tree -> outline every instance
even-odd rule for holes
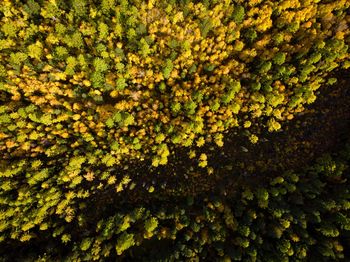
[[[171,73],[173,69],[173,64],[171,60],[169,59],[167,59],[165,63],[165,66],[163,70],[163,76],[166,80],[167,79],[169,78]]]
[[[245,15],[245,10],[243,6],[239,5],[238,5],[234,7],[234,11],[233,12],[232,17],[235,22],[239,24],[243,22]]]
[[[43,47],[44,46],[40,43],[42,42],[36,42],[36,43],[29,46],[28,47],[28,56],[32,58],[34,58],[38,60],[40,60],[42,55],[43,49],[42,51]]]
[[[121,236],[120,235],[117,241],[116,248],[115,246],[118,255],[121,255],[124,251],[128,249],[134,245],[135,245],[134,235],[129,233],[123,232]]]
[[[145,230],[149,233],[151,233],[157,228],[158,224],[158,219],[154,217],[152,217],[148,219],[144,222]]]

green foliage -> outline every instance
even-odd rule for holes
[[[148,3],[106,0],[94,5],[91,1],[28,1],[24,4],[8,2],[1,7],[0,29],[0,48],[3,59],[0,63],[1,90],[10,90],[10,99],[4,104],[15,102],[15,108],[26,102],[40,106],[37,113],[21,120],[20,143],[30,134],[38,139],[48,136],[56,149],[58,143],[61,150],[69,150],[71,138],[75,140],[73,148],[83,150],[102,147],[107,149],[116,139],[121,146],[116,156],[117,162],[123,159],[156,159],[155,163],[161,160],[153,143],[158,135],[163,134],[166,146],[189,147],[201,136],[208,141],[225,133],[230,129],[266,129],[272,132],[282,129],[282,124],[304,110],[306,105],[314,102],[317,97],[316,89],[327,80],[331,84],[335,81],[326,77],[339,66],[346,67],[349,60],[348,47],[349,30],[344,25],[344,16],[334,16],[334,24],[340,25],[335,34],[330,28],[317,27],[312,21],[325,21],[333,16],[334,8],[345,13],[348,7],[337,2],[333,9],[324,3],[314,2],[310,4],[277,2],[270,5],[260,2],[245,3],[237,1],[175,2],[152,1]],[[51,152],[49,148],[39,148],[18,144],[14,131],[20,131],[17,125],[9,125],[3,136],[8,137],[7,146],[19,151],[24,155]],[[48,122],[40,122],[40,115],[60,110],[55,116],[60,124],[59,129],[48,128]],[[127,112],[122,121],[115,121],[109,117],[116,111]],[[136,134],[134,128],[140,132],[139,141],[134,144],[130,142]],[[164,127],[155,127],[160,123],[165,126],[172,126],[172,132],[165,132]],[[259,141],[256,133],[249,136],[252,143]],[[216,144],[222,146],[222,139],[214,139]],[[322,8],[323,12],[310,12],[308,8],[315,10]],[[24,129],[32,129],[33,122],[37,133]]]
[[[181,103],[177,102],[171,106],[171,108],[172,112],[176,114],[176,113],[180,112],[181,108]]]
[[[1,27],[2,32],[6,35],[4,36],[15,37],[18,29],[16,28],[15,24],[11,21],[4,23]]]
[[[193,101],[187,101],[189,102],[185,103],[184,107],[185,109],[190,115],[195,114],[195,109],[197,108],[197,104]]]
[[[165,63],[165,66],[163,70],[163,75],[165,79],[168,79],[170,76],[171,71],[172,73],[173,68],[173,64],[171,60],[169,59],[167,59]]]
[[[113,166],[116,162],[116,160],[112,155],[108,154],[109,155],[104,156],[101,161],[108,167],[109,167]]]
[[[144,38],[142,38],[139,43],[140,49],[140,54],[145,57],[149,55],[151,52],[150,48],[147,42]]]
[[[87,12],[87,10],[86,1],[84,0],[73,0],[71,1],[73,9],[77,16],[85,16]]]
[[[90,238],[84,238],[80,246],[80,248],[83,252],[84,251],[88,250],[92,243],[92,239]]]
[[[108,14],[111,10],[113,10],[115,4],[115,0],[102,0],[101,5],[101,9],[104,14]]]
[[[59,46],[55,48],[55,50],[57,57],[62,58],[63,58],[68,55],[68,51],[65,47]]]
[[[108,25],[104,23],[99,23],[98,27],[99,37],[101,39],[106,39],[109,33],[108,32]]]
[[[134,245],[135,245],[134,236],[133,234],[129,234],[125,232],[118,238],[118,240],[116,246],[116,250],[118,255],[121,255],[124,251],[128,249]]]
[[[29,14],[38,15],[40,11],[40,5],[36,2],[33,0],[28,0],[25,6],[24,5],[24,10]]]
[[[103,59],[99,58],[95,58],[93,62],[94,67],[97,72],[101,72],[102,73],[108,70],[108,65]]]
[[[200,29],[201,29],[201,34],[203,37],[207,37],[208,34],[212,28],[213,27],[211,19],[208,18],[206,19],[202,22]]]
[[[63,40],[68,47],[82,48],[84,44],[84,42],[82,36],[80,32],[76,32],[71,35],[66,35]]]
[[[233,20],[237,23],[242,23],[242,22],[244,19],[245,14],[245,10],[243,6],[239,5],[238,5],[234,7],[234,12],[233,10],[232,16]]]
[[[127,85],[127,84],[125,79],[123,78],[118,78],[116,81],[116,89],[120,91],[121,91],[128,86]]]
[[[10,62],[15,65],[21,65],[25,60],[26,62],[27,56],[27,54],[20,52],[16,52],[18,53],[12,53],[10,57]]]
[[[245,32],[245,35],[244,35],[248,42],[251,43],[257,38],[257,33],[254,29],[250,28]]]
[[[282,65],[285,61],[286,57],[286,54],[284,53],[278,52],[280,53],[277,53],[273,59],[273,62],[278,65]]]
[[[148,232],[152,232],[156,229],[158,225],[158,221],[157,218],[153,217],[149,218],[149,219],[145,221],[145,230]]]
[[[98,88],[104,87],[103,86],[105,82],[105,76],[100,72],[94,72],[91,76],[91,78],[90,78],[92,82],[93,86],[93,87]]]
[[[326,157],[304,171],[282,173],[258,185],[240,184],[230,192],[220,192],[210,189],[211,194],[187,196],[185,187],[170,192],[179,198],[167,198],[167,184],[159,185],[155,177],[147,177],[149,171],[173,173],[173,166],[165,166],[171,158],[180,166],[185,160],[172,153],[178,150],[188,150],[193,162],[215,180],[222,174],[214,172],[213,161],[203,145],[212,144],[213,149],[224,146],[224,133],[244,131],[252,143],[259,142],[254,130],[279,131],[283,123],[303,111],[306,105],[315,101],[318,89],[323,83],[334,84],[336,80],[327,76],[339,66],[349,68],[349,29],[346,25],[349,6],[345,1],[169,1],[79,1],[1,1],[0,8],[0,230],[1,255],[5,260],[90,261],[118,260],[193,261],[239,260],[246,261],[282,261],[293,260],[338,261],[346,259],[344,239],[349,235],[349,151],[336,158]],[[140,161],[147,161],[149,167],[144,174],[128,174],[130,165],[138,165]],[[187,179],[198,179],[198,185],[209,187],[202,180],[204,174],[195,174]],[[13,249],[23,252],[18,258]],[[172,176],[169,181],[176,182]]]
[[[28,55],[29,57],[34,58],[38,60],[40,60],[43,50],[42,49],[42,44],[39,42],[36,43],[29,46],[28,47]]]

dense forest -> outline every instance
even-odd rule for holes
[[[305,261],[350,261],[350,0],[147,0],[0,0],[0,261]]]

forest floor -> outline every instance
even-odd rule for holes
[[[225,135],[224,146],[220,148],[215,145],[206,145],[197,150],[197,156],[204,151],[208,156],[208,166],[213,170],[212,174],[207,173],[208,168],[200,168],[196,159],[188,159],[188,149],[178,149],[170,156],[168,165],[155,168],[151,164],[150,160],[130,163],[126,166],[127,170],[121,169],[116,172],[128,173],[135,186],[132,190],[126,189],[122,199],[113,199],[112,189],[102,192],[94,204],[97,208],[100,203],[108,204],[118,203],[118,205],[156,205],[158,201],[171,202],[188,197],[203,196],[204,198],[213,194],[229,195],[234,192],[235,185],[243,183],[264,183],[266,177],[276,176],[288,170],[300,171],[322,155],[338,151],[343,145],[350,130],[350,72],[337,73],[338,82],[332,86],[324,86],[320,88],[317,100],[302,113],[298,114],[293,120],[284,123],[280,132],[270,133],[266,131],[260,134],[258,143],[252,144],[245,135],[232,131]],[[152,185],[155,190],[151,195],[148,191]]]

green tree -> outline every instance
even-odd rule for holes
[[[135,245],[134,235],[129,233],[123,232],[121,236],[120,235],[117,241],[116,248],[115,246],[118,255],[121,255],[124,251],[128,249],[134,245]]]
[[[232,14],[232,17],[235,22],[239,24],[243,22],[245,15],[245,10],[243,6],[239,5],[238,5],[234,7],[234,10]]]

